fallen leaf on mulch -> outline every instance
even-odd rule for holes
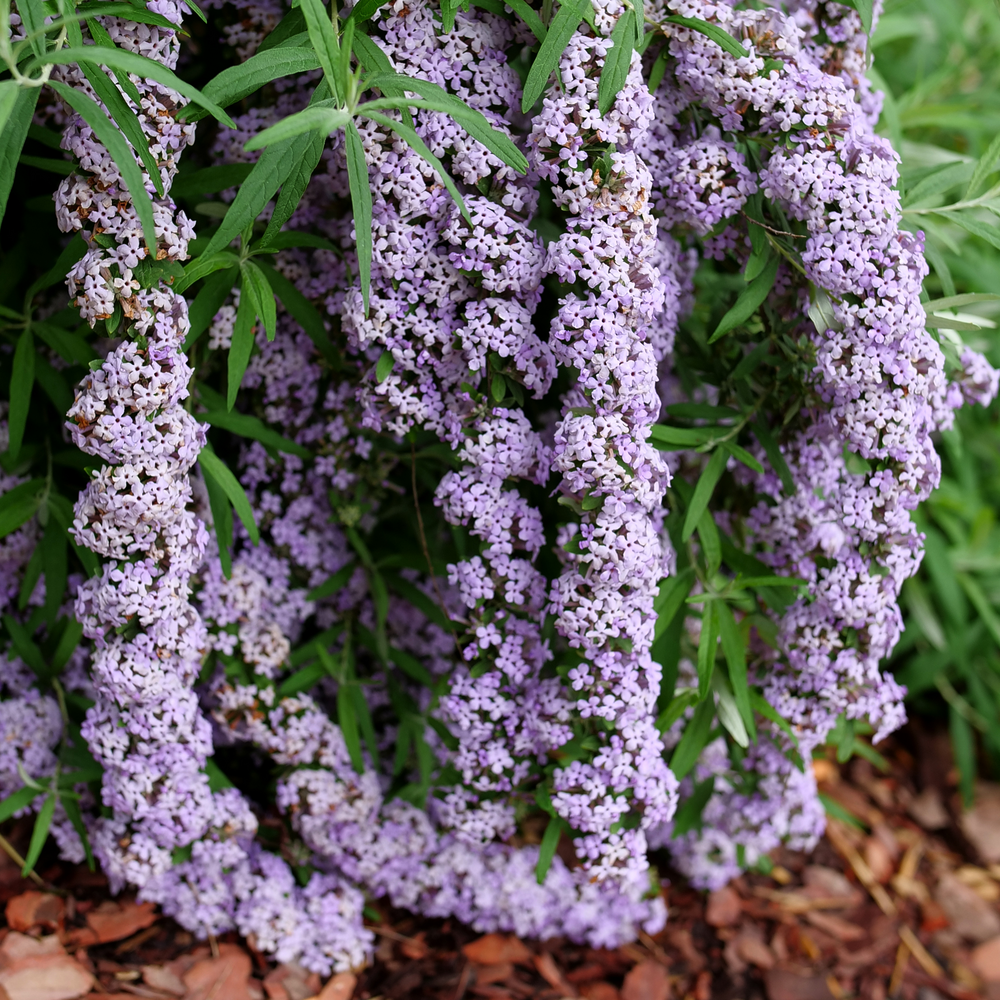
[[[305,1000],[318,994],[321,987],[321,981],[318,974],[312,973],[293,962],[280,964],[266,975],[263,981],[263,988],[269,1000]]]
[[[106,900],[85,915],[87,927],[97,938],[93,943],[100,944],[116,941],[126,938],[150,926],[159,918],[154,904],[146,902],[141,904],[128,899],[119,901]]]
[[[815,975],[801,975],[791,970],[774,968],[764,976],[769,1000],[834,1000],[834,995],[824,977]]]
[[[38,939],[11,930],[0,946],[0,986],[10,1000],[72,1000],[87,993],[94,984],[94,977],[67,953],[55,935]]]
[[[219,956],[202,958],[183,974],[183,982],[187,989],[184,1000],[253,1000],[249,986],[251,967],[251,958],[244,950],[235,945],[224,944],[219,947]]]
[[[534,957],[530,949],[517,937],[494,934],[487,934],[464,946],[461,951],[471,961],[480,965],[494,965],[507,962],[530,965]]]
[[[186,991],[183,981],[176,971],[164,965],[147,965],[142,968],[143,981],[153,989],[178,996],[182,996]]]
[[[667,1000],[670,996],[670,985],[666,969],[656,961],[646,960],[636,965],[625,977],[621,992],[622,1000]]]
[[[354,974],[345,972],[334,975],[324,986],[318,996],[317,1000],[348,1000],[353,995],[357,982],[357,978]]]
[[[976,788],[975,804],[961,816],[959,823],[963,832],[980,856],[981,860],[989,864],[1000,863],[1000,785],[983,782],[978,782]]]
[[[38,891],[28,891],[12,898],[6,905],[5,914],[8,925],[12,930],[25,933],[38,929],[54,932],[61,930],[65,916],[65,903],[61,897],[52,893],[45,893]]]

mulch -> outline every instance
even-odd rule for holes
[[[0,932],[0,1000],[64,1000],[120,994],[164,1000],[452,1000],[584,997],[588,1000],[828,1000],[844,998],[923,1000],[1000,1000],[1000,785],[980,784],[973,809],[962,810],[946,736],[909,729],[877,749],[885,756],[886,770],[860,757],[843,766],[830,757],[813,763],[831,814],[828,833],[812,853],[775,851],[769,873],[749,872],[714,894],[697,891],[664,865],[669,922],[661,933],[616,950],[582,948],[564,940],[522,941],[510,935],[481,935],[453,921],[428,920],[382,906],[372,926],[378,944],[370,967],[323,980],[293,965],[274,965],[235,933],[203,943],[146,904],[110,896],[102,875],[56,863],[41,871],[42,887],[21,878],[18,868],[0,853],[0,901],[6,912]],[[14,821],[2,831],[15,847],[26,845],[31,825]]]

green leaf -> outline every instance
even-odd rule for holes
[[[699,478],[687,510],[682,530],[682,541],[686,542],[693,533],[703,513],[706,509],[716,486],[722,474],[725,470],[728,459],[728,451],[716,448]]]
[[[382,89],[387,82],[394,89],[420,94],[423,100],[409,106],[422,107],[447,113],[472,136],[506,164],[524,175],[528,168],[527,159],[509,136],[493,127],[484,115],[438,85],[429,81],[398,74],[382,74],[368,79],[368,85]],[[365,105],[359,105],[357,114],[365,115]]]
[[[281,190],[260,244],[270,247],[280,247],[281,228],[292,217],[308,187],[314,172],[320,161],[328,138],[318,131],[309,134],[308,146],[281,185]]]
[[[359,728],[355,702],[350,690],[350,683],[341,683],[338,688],[337,695],[337,711],[338,721],[352,765],[356,773],[362,774],[364,770],[364,762],[359,732]],[[325,650],[320,650],[321,659],[326,655]]]
[[[357,250],[358,264],[365,315],[368,315],[371,280],[371,269],[373,246],[372,219],[373,215],[371,190],[367,165],[362,140],[355,124],[351,120],[345,130],[345,147]]]
[[[972,726],[954,704],[949,704],[949,727],[953,752],[959,776],[959,786],[964,808],[969,809],[973,803],[977,767],[974,735]]]
[[[11,637],[13,647],[18,655],[24,661],[40,680],[46,681],[51,677],[52,672],[41,651],[26,628],[9,615],[5,614],[2,621]]]
[[[719,626],[716,607],[717,602],[712,601],[706,603],[703,609],[701,621],[701,629],[697,654],[697,666],[699,699],[707,698],[711,690],[714,671],[719,634]]]
[[[261,269],[286,310],[305,331],[313,342],[319,352],[335,367],[339,367],[339,359],[327,333],[324,321],[315,308],[289,280],[268,265],[260,264]]]
[[[565,4],[561,5],[550,25],[529,72],[524,84],[522,102],[522,110],[526,115],[541,96],[553,71],[557,70],[561,58],[570,40],[584,16],[585,10],[591,7],[591,0],[567,0]]]
[[[310,450],[283,436],[255,416],[224,410],[211,410],[207,412],[196,414],[198,419],[215,427],[221,428],[239,436],[256,440],[279,451],[305,458],[312,457]]]
[[[250,359],[254,345],[254,313],[251,296],[244,292],[241,296],[236,315],[231,344],[228,355],[227,384],[227,407],[231,410],[235,404],[241,383]]]
[[[0,802],[0,823],[4,822],[12,817],[15,813],[28,806],[42,793],[43,789],[26,786],[8,796]]]
[[[62,801],[63,808],[73,827],[80,839],[84,849],[86,862],[90,871],[95,871],[96,867],[87,831],[83,821],[79,803],[76,798],[64,797]]]
[[[328,84],[339,100],[342,96],[339,92],[340,81],[338,72],[340,57],[340,48],[338,38],[325,5],[319,0],[300,0],[300,5],[305,17],[308,31],[312,46],[319,58]]]
[[[659,88],[665,75],[670,54],[668,46],[664,45],[658,54],[652,66],[649,76],[648,88],[651,95],[655,95]]]
[[[205,97],[226,108],[257,91],[266,84],[281,78],[314,70],[321,66],[320,58],[313,49],[300,47],[267,48],[256,53],[244,62],[226,68],[205,85],[202,91]],[[182,116],[189,121],[196,121],[207,116],[207,111],[202,107]]]
[[[25,303],[30,303],[38,291],[64,281],[67,273],[76,262],[81,259],[88,249],[87,244],[79,233],[75,233],[68,241],[51,269],[30,285],[25,294]],[[52,347],[68,361],[78,360],[78,356],[71,352],[67,356],[60,348]],[[83,363],[97,356],[91,352],[86,358],[82,358]],[[80,337],[72,337],[73,341],[81,345],[84,343]],[[59,331],[61,336],[68,337],[67,333],[56,327],[51,328]],[[41,325],[34,321],[33,326],[37,329]],[[84,352],[90,352],[91,348],[84,346]]]
[[[510,7],[530,29],[540,43],[544,40],[547,30],[537,12],[523,0],[510,0],[504,5]]]
[[[749,745],[750,737],[728,681],[722,672],[716,671],[712,679],[712,686],[717,698],[717,714],[720,722],[738,746],[745,748]]]
[[[30,127],[41,88],[20,88],[15,84],[15,93],[12,106],[8,112],[0,138],[0,222],[4,218],[18,162]],[[10,98],[10,91],[0,94],[0,111],[5,110]]]
[[[770,430],[764,421],[761,419],[751,424],[753,432],[764,449],[772,468],[779,477],[782,483],[785,496],[792,496],[795,492],[795,483],[790,470],[777,442]]]
[[[221,487],[236,513],[244,525],[254,546],[260,542],[259,531],[249,501],[243,487],[225,463],[215,455],[208,445],[199,454],[198,463],[206,479],[211,478]]]
[[[55,624],[66,587],[68,570],[67,565],[67,535],[55,519],[50,517],[39,546],[42,553],[42,566],[45,577],[45,585],[46,591],[44,609],[46,621],[50,623],[50,627]]]
[[[383,7],[387,0],[360,0],[352,9],[350,14],[347,20],[357,26],[361,25],[372,17]]]
[[[1000,154],[1000,135],[996,135],[993,139],[986,151],[977,162],[963,199],[968,200],[973,199],[985,189],[987,177],[995,171]]]
[[[675,814],[673,824],[672,839],[675,839],[693,830],[701,828],[701,818],[705,808],[714,790],[715,777],[714,775],[703,781],[695,784],[692,794],[679,806]]]
[[[708,742],[715,716],[715,706],[713,700],[705,698],[698,704],[691,719],[685,729],[682,737],[671,756],[670,767],[679,781],[683,779],[694,767],[702,751]]]
[[[377,112],[369,111],[364,111],[364,115],[374,121],[395,132],[419,155],[436,170],[442,182],[453,198],[467,222],[472,226],[472,221],[460,193],[439,159],[433,154],[413,128],[400,122],[396,122]],[[359,108],[359,114],[363,111],[364,105]]]
[[[750,698],[753,710],[778,726],[790,739],[794,746],[798,747],[798,739],[790,724],[769,704],[760,692],[750,688]]]
[[[250,260],[244,260],[241,265],[243,295],[248,295],[255,314],[260,319],[265,331],[268,341],[273,341],[276,334],[276,307],[274,294],[266,278],[256,263]]]
[[[970,233],[983,239],[995,248],[1000,249],[1000,231],[994,226],[987,225],[964,213],[955,212],[936,216],[940,219],[953,222]]]
[[[441,0],[441,11],[442,23],[441,28],[442,34],[446,34],[450,33],[454,26],[455,18],[458,8],[459,0]]]
[[[177,292],[182,293],[196,282],[224,269],[229,269],[239,265],[240,259],[238,255],[228,250],[204,253],[186,266],[183,274],[177,281],[174,287]]]
[[[100,47],[111,49],[118,49],[105,28],[99,21],[92,17],[87,20],[88,29],[95,44]],[[118,87],[133,103],[136,108],[142,108],[142,98],[137,88],[130,78],[127,73],[119,73],[114,76]],[[77,40],[71,40],[71,44],[82,44],[82,36]],[[137,120],[133,116],[133,121]]]
[[[765,269],[775,252],[765,232],[759,225],[755,225],[752,220],[747,224],[751,241],[752,251],[744,271],[744,281],[749,282],[758,277]]]
[[[303,36],[303,40],[308,43],[305,15],[300,6],[295,6],[284,15],[273,30],[268,34],[257,49],[257,53],[276,47],[294,46],[299,36]]]
[[[710,576],[718,570],[721,563],[721,544],[718,530],[711,511],[706,508],[699,519],[697,528],[699,540],[706,563],[706,567]]]
[[[663,22],[674,24],[699,32],[709,38],[731,55],[738,59],[745,57],[749,54],[747,50],[740,42],[718,25],[696,18],[673,15],[663,18]]]
[[[294,170],[296,165],[311,149],[312,137],[307,134],[268,146],[256,163],[249,176],[239,189],[220,227],[212,237],[206,250],[206,254],[224,249],[235,238],[254,222],[277,191]]]
[[[630,67],[635,38],[635,9],[628,5],[615,25],[610,38],[612,48],[605,57],[599,81],[598,92],[598,108],[601,115],[606,115],[614,105],[617,96],[625,84]]]
[[[14,353],[9,391],[10,406],[8,419],[9,441],[7,453],[12,461],[16,461],[19,455],[30,407],[30,403],[35,377],[35,351],[30,326],[20,334]]]
[[[695,572],[693,567],[688,567],[672,577],[668,577],[661,581],[657,595],[654,599],[654,610],[657,615],[657,620],[654,634],[657,639],[666,629],[682,606],[690,590],[695,578]]]
[[[15,107],[21,89],[15,80],[10,79],[0,82],[0,133],[2,133]]]
[[[307,599],[311,601],[319,601],[332,596],[348,584],[357,568],[356,563],[350,562],[332,575],[323,583],[310,590],[307,594]]]
[[[388,378],[392,371],[394,364],[394,357],[391,351],[385,349],[377,360],[375,374],[377,383],[381,384]]]
[[[837,801],[824,793],[818,793],[818,799],[822,804],[827,815],[839,820],[856,829],[863,832],[867,831],[867,827],[853,814]]]
[[[454,624],[446,615],[443,609],[437,604],[423,591],[412,582],[394,573],[386,573],[385,578],[390,588],[419,610],[431,621],[447,632],[454,630]]]
[[[325,101],[289,116],[259,133],[243,145],[247,152],[271,146],[308,133],[317,132],[325,138],[345,125],[351,120],[350,114],[345,110],[336,107],[332,101]]]
[[[192,302],[189,311],[190,328],[184,342],[184,351],[188,350],[207,329],[231,292],[239,272],[236,266],[214,274],[207,280]]]
[[[740,446],[728,441],[721,441],[718,445],[739,461],[759,474],[763,474],[765,470],[762,464],[749,452]]]
[[[24,864],[22,871],[22,877],[26,877],[34,869],[48,836],[53,818],[56,802],[56,793],[50,793],[37,814]]]
[[[77,170],[75,163],[65,160],[59,160],[22,154],[19,159],[19,165],[59,174],[63,176],[68,176]]]
[[[53,80],[49,83],[60,95],[84,120],[91,128],[98,141],[102,143],[117,166],[132,199],[133,206],[142,226],[148,252],[155,258],[157,246],[152,201],[145,187],[144,176],[126,140],[105,115],[101,107],[84,93],[59,81]],[[93,53],[95,47],[90,46],[87,51]]]
[[[849,7],[858,13],[862,24],[862,27],[866,34],[871,35],[873,22],[874,10],[874,0],[837,0],[842,4]]]
[[[538,885],[543,884],[550,869],[563,831],[568,828],[566,823],[561,817],[552,816],[549,820],[542,838],[535,872]]]
[[[773,255],[767,262],[758,276],[748,283],[732,306],[722,318],[708,342],[710,344],[747,321],[763,303],[772,289],[776,278],[779,260],[778,255]]]
[[[747,731],[752,735],[755,731],[755,721],[750,696],[747,673],[745,636],[737,624],[731,608],[724,602],[714,602],[717,616],[722,649],[727,665],[732,694],[737,709]]]
[[[182,80],[165,65],[154,60],[122,49],[109,49],[92,46],[80,46],[48,51],[42,61],[46,64],[68,64],[87,63],[104,66],[163,84],[202,107],[223,124],[230,128],[236,129],[235,124],[226,112],[214,102],[204,96],[198,89]],[[56,81],[50,81],[51,85],[56,86]]]
[[[19,528],[34,515],[39,508],[46,482],[43,478],[37,478],[12,488],[0,498],[0,538],[5,537]]]
[[[701,446],[710,442],[716,437],[728,431],[728,428],[709,427],[699,428],[681,428],[660,424],[654,424],[650,430],[650,439],[654,446],[666,450],[684,450]]]

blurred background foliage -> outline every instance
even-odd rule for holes
[[[888,0],[873,40],[872,81],[887,93],[879,129],[900,150],[905,226],[925,232],[930,269],[925,300],[977,294],[997,297],[955,304],[955,329],[940,330],[946,350],[969,344],[1000,365],[1000,185],[1000,4],[993,0]],[[941,486],[918,513],[918,523],[928,538],[921,572],[903,588],[906,631],[889,665],[907,688],[910,717],[949,727],[962,797],[971,802],[976,776],[1000,778],[1000,454],[1000,403],[985,409],[971,406],[960,411],[954,430],[941,435],[938,448],[943,468]]]

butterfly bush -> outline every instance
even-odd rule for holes
[[[518,64],[536,37],[520,18],[476,8],[457,11],[447,31],[436,4],[394,0],[363,26],[391,70],[433,83],[477,112],[526,154],[522,175],[447,113],[426,104],[355,118],[371,189],[371,233],[356,231],[344,131],[325,137],[297,206],[284,212],[285,189],[258,216],[276,221],[256,250],[240,239],[241,287],[176,291],[196,230],[169,192],[194,133],[179,93],[134,75],[140,103],[121,91],[150,145],[163,195],[147,174],[156,246],[148,248],[133,197],[108,149],[73,110],[49,112],[76,167],[56,191],[56,220],[85,245],[66,282],[82,319],[108,332],[68,411],[67,435],[95,466],[73,509],[72,540],[103,560],[94,575],[69,581],[84,638],[61,680],[91,704],[78,734],[103,770],[98,804],[81,783],[82,824],[58,807],[53,831],[66,858],[83,858],[83,833],[116,890],[129,885],[200,936],[237,929],[261,951],[324,973],[363,965],[375,941],[363,918],[368,899],[493,930],[614,946],[664,926],[660,849],[697,885],[715,888],[783,843],[808,848],[825,822],[809,760],[842,726],[866,720],[880,738],[903,722],[902,689],[879,669],[901,634],[900,586],[919,566],[922,539],[910,516],[939,480],[932,433],[950,427],[957,406],[994,398],[998,374],[974,351],[946,353],[924,325],[922,235],[901,229],[895,151],[874,131],[881,100],[865,81],[867,39],[848,5],[802,0],[774,7],[702,0],[652,0],[644,6],[645,42],[615,68],[615,47],[636,22],[622,0],[596,0],[573,29],[534,109],[523,110]],[[65,707],[11,648],[0,659],[0,793],[54,777],[69,731]],[[707,704],[718,715],[682,771],[699,710],[709,601],[726,600],[744,575],[785,577],[784,599],[732,600],[733,625],[744,637],[754,733],[731,721],[736,667],[709,648]],[[713,564],[711,531],[687,540],[679,526],[715,455],[655,447],[672,413],[741,408],[706,516],[725,544]],[[764,262],[773,277],[750,318],[701,351],[734,368],[757,358],[752,392],[689,362],[711,283]],[[312,70],[278,79],[203,143],[214,166],[229,171],[258,161],[243,145],[310,103],[320,74]],[[251,316],[253,348],[233,415],[212,387],[256,302],[247,261],[283,227],[288,240],[261,269],[282,302],[273,327]],[[0,541],[0,600],[17,627],[46,597],[29,564],[44,526],[34,519]],[[182,0],[156,0],[147,6],[177,28],[99,17],[115,45],[175,69],[181,56]],[[245,61],[288,13],[280,2],[212,3],[227,44]],[[206,443],[209,422],[248,509],[220,507]],[[672,586],[698,570],[690,598],[663,615]],[[83,71],[64,66],[57,78],[98,100]],[[461,191],[461,206],[442,182],[435,157]],[[358,248],[371,237],[370,287]],[[3,473],[0,494],[28,480]],[[621,73],[608,101],[601,75]]]

